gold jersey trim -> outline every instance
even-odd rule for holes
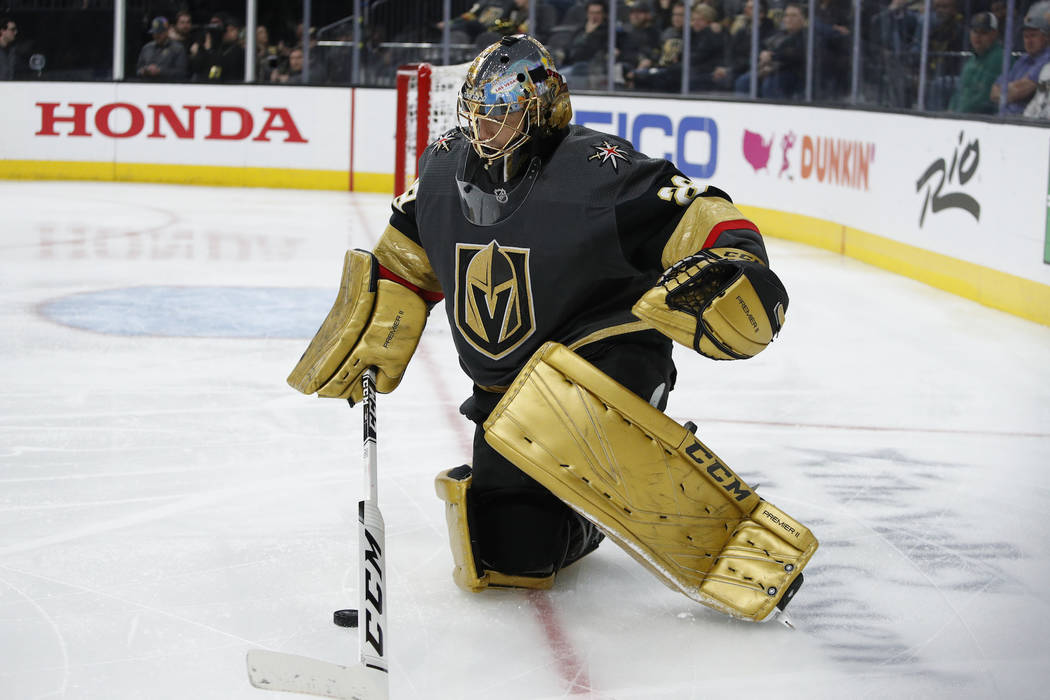
[[[587,335],[566,347],[574,351],[584,346],[610,337],[653,329],[650,325],[643,321],[635,321],[604,328]],[[510,385],[482,385],[478,384],[477,387],[491,393],[505,393]]]
[[[569,349],[575,351],[584,346],[613,336],[646,330],[651,330],[652,326],[643,321],[634,321],[604,328],[594,332],[568,345]]]

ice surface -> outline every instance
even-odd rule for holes
[[[671,592],[611,543],[563,573],[551,592],[463,594],[452,584],[442,505],[433,492],[434,473],[467,460],[471,430],[456,410],[471,385],[456,367],[449,330],[438,308],[401,389],[379,401],[380,502],[386,525],[392,690],[395,698],[527,698],[676,699],[765,696],[791,698],[1036,698],[1050,681],[1047,583],[1050,578],[1050,330],[825,251],[769,239],[770,256],[792,295],[788,324],[772,349],[748,362],[714,363],[678,350],[679,381],[667,412],[698,423],[701,438],[771,501],[812,528],[822,543],[789,610],[798,629],[736,622]],[[356,502],[360,495],[360,414],[341,403],[302,397],[283,383],[334,296],[345,247],[371,247],[388,217],[388,198],[374,195],[136,185],[7,182],[0,184],[0,363],[0,699],[265,698],[245,679],[245,651],[260,647],[348,663],[356,659],[356,633],[331,624],[331,610],[356,604]]]

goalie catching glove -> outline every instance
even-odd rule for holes
[[[374,255],[360,249],[346,252],[339,293],[325,320],[286,381],[302,393],[334,398],[345,398],[355,403],[362,399],[361,376],[370,365],[377,369],[376,386],[379,393],[388,393],[397,387],[418,344],[428,313],[426,302],[414,291],[395,281],[381,278],[379,265]]]
[[[664,334],[710,358],[724,360],[749,358],[762,351],[776,336],[784,323],[788,297],[781,280],[756,256],[737,248],[716,248],[699,251],[681,260],[666,271],[657,284],[634,305],[631,312]]]

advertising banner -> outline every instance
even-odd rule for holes
[[[853,110],[692,99],[573,95],[574,122],[626,138],[645,154],[669,159],[698,184],[713,184],[724,190],[770,234],[835,250],[1040,322],[1050,323],[1050,128]],[[4,109],[0,111],[0,177],[123,180],[391,192],[393,177],[396,94],[394,90],[244,85],[13,82],[4,86]]]
[[[0,147],[0,167],[20,162],[67,164],[108,164],[113,167],[141,165],[315,171],[318,177],[333,173],[342,181],[348,180],[350,164],[351,91],[343,89],[221,85],[163,85],[132,83],[43,83],[23,82],[6,84]],[[185,168],[172,168],[174,175],[187,174]]]
[[[1050,267],[1046,263],[1048,171],[1050,164],[1050,130],[1044,128],[832,109],[671,99],[653,100],[574,96],[575,122],[630,139],[638,149],[650,155],[671,159],[687,176],[728,191],[737,202],[811,217],[1050,285]]]

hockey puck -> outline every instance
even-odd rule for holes
[[[358,610],[353,609],[334,610],[333,617],[333,621],[335,625],[342,627],[353,628],[358,626]]]

